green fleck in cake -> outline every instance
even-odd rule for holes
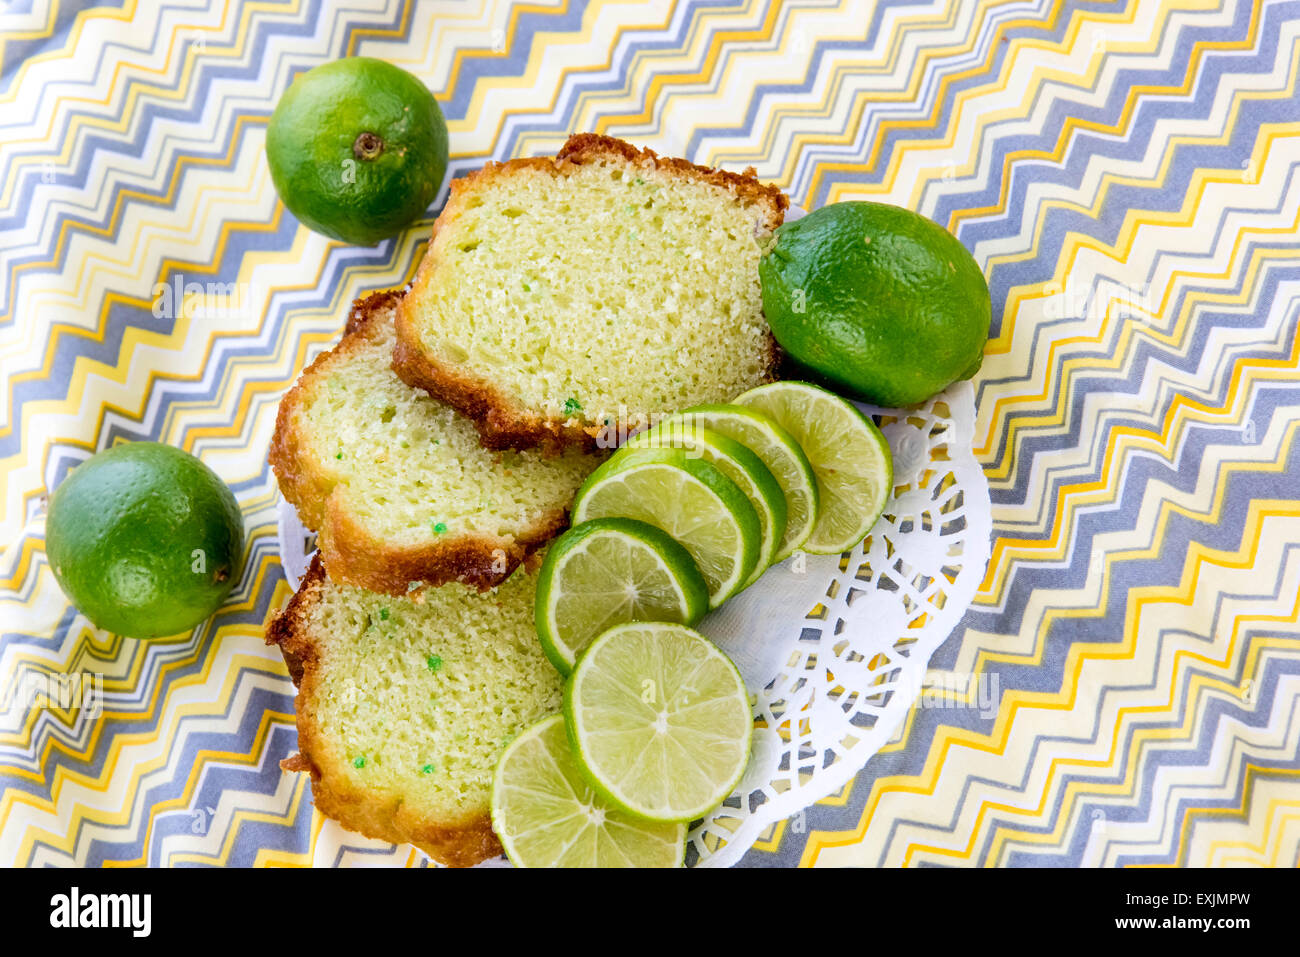
[[[761,310],[758,263],[772,232],[782,223],[788,200],[777,188],[759,183],[751,169],[743,176],[665,158],[608,137],[584,134],[572,136],[557,156],[496,163],[455,182],[411,289],[400,305],[394,367],[405,381],[430,392],[475,420],[487,446],[497,449],[596,443],[607,420],[635,425],[695,404],[726,401],[772,377],[778,352]]]
[[[330,581],[317,557],[290,604],[268,626],[267,641],[278,645],[299,691],[296,701],[299,753],[284,763],[285,769],[310,773],[315,808],[350,829],[379,840],[413,844],[444,864],[465,867],[502,853],[489,821],[494,764],[514,735],[560,708],[562,679],[544,656],[533,627],[534,576],[521,569],[493,591],[480,592],[458,584],[429,589],[416,598],[390,596]]]
[[[269,458],[284,497],[296,507],[304,524],[316,531],[329,574],[337,580],[393,594],[405,594],[410,588],[458,580],[484,589],[505,580],[527,555],[567,527],[567,509],[578,486],[600,460],[577,449],[549,459],[536,451],[491,451],[482,447],[474,424],[450,407],[401,381],[391,368],[395,313],[401,294],[380,293],[355,303],[342,341],[310,365],[281,403]]]

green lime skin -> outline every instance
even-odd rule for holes
[[[144,441],[121,444],[96,454],[71,472],[50,498],[46,526],[46,552],[56,578],[65,594],[96,627],[132,638],[150,638],[186,632],[207,619],[221,605],[237,581],[244,547],[244,530],[239,506],[226,484],[197,458],[172,446]]]
[[[923,402],[955,381],[973,376],[979,369],[991,321],[991,301],[986,280],[976,261],[954,236],[934,222],[904,208],[868,202],[844,202],[826,206],[780,228],[760,264],[763,307],[772,332],[799,369],[811,370],[835,389],[883,407],[903,407]]]
[[[429,208],[445,175],[448,159],[448,135],[443,115],[431,92],[414,75],[385,61],[364,57],[350,57],[320,65],[297,77],[276,105],[267,129],[266,152],[273,181],[287,208],[308,227],[329,237],[358,245],[374,245],[406,228]]]

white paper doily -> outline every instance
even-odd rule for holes
[[[735,795],[689,831],[688,861],[703,867],[733,865],[771,825],[842,789],[889,739],[920,693],[931,655],[953,630],[970,603],[990,557],[991,514],[987,481],[973,454],[974,388],[963,380],[915,410],[892,410],[857,404],[864,412],[874,415],[892,449],[896,496],[865,541],[844,556],[796,555],[768,571],[759,581],[709,615],[698,626],[736,662],[755,701],[754,744],[749,767]],[[303,528],[293,507],[279,500],[279,543],[286,576],[295,590],[310,561],[315,537]],[[368,841],[334,828],[339,845]],[[802,217],[803,211],[792,207],[787,222]],[[346,846],[325,854],[341,860]]]

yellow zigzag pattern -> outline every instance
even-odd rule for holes
[[[803,863],[837,865],[857,860],[874,817],[893,817],[892,803],[906,802],[909,809],[902,814],[916,820],[918,805],[933,802],[942,813],[945,762],[963,765],[952,753],[963,750],[980,754],[981,775],[998,780],[1008,773],[1018,778],[1024,767],[1010,750],[1012,735],[1031,740],[1030,723],[1056,739],[1069,718],[1095,719],[1099,701],[1081,696],[1106,684],[1083,681],[1083,674],[1100,663],[1129,670],[1141,635],[1151,639],[1169,618],[1171,606],[1213,608],[1219,595],[1248,593],[1256,558],[1281,562],[1281,544],[1300,541],[1300,513],[1294,502],[1254,502],[1240,547],[1232,553],[1195,546],[1183,567],[1183,580],[1177,585],[1132,590],[1123,644],[1095,643],[1072,646],[1066,668],[1067,682],[1057,693],[1013,692],[1004,697],[992,734],[986,736],[946,726],[936,738],[923,773],[916,778],[879,779],[874,783],[858,829],[843,834],[810,834]],[[929,844],[918,827],[913,836],[896,836],[892,847],[880,849],[887,863],[913,864],[924,860],[974,860],[977,846],[992,839],[987,863],[999,863],[1010,842],[1058,844],[1074,804],[1082,796],[1132,796],[1143,740],[1149,737],[1167,746],[1169,742],[1190,741],[1195,731],[1200,696],[1214,693],[1240,699],[1243,688],[1231,678],[1242,623],[1265,621],[1288,628],[1291,638],[1252,640],[1252,660],[1269,647],[1300,651],[1300,603],[1281,609],[1275,595],[1262,602],[1271,612],[1245,614],[1220,628],[1227,640],[1221,656],[1199,654],[1191,647],[1174,652],[1173,671],[1160,674],[1165,697],[1158,707],[1148,697],[1131,707],[1119,707],[1109,738],[1097,741],[1097,753],[1075,758],[1058,757],[1042,770],[1047,780],[1010,792],[998,788],[999,797],[969,801],[957,826],[943,845]],[[1193,672],[1187,701],[1176,696],[1185,659],[1218,667],[1222,677],[1216,680],[1199,671]],[[1119,769],[1126,777],[1119,783],[1060,781],[1067,773],[1105,777]],[[1047,835],[1036,833],[1032,825],[1046,816],[1051,806],[1059,807],[1057,830]],[[1128,720],[1147,723],[1164,714],[1180,723],[1129,731]],[[1132,740],[1127,767],[1115,769],[1113,762],[1125,740]],[[1300,558],[1297,554],[1284,584],[1300,587]],[[1289,771],[1292,797],[1300,797],[1300,778]],[[1261,542],[1272,546],[1270,554],[1256,556]],[[1294,440],[1297,422],[1289,428],[1289,440]],[[1101,617],[1101,605],[1087,611]],[[1025,803],[1011,803],[1008,793]],[[1017,829],[1017,817],[1028,825]],[[1205,861],[1181,862],[1207,866]],[[1248,659],[1246,674],[1254,674]]]

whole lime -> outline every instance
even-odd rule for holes
[[[448,163],[448,135],[443,115],[431,92],[414,75],[385,61],[364,57],[351,57],[319,65],[296,78],[277,104],[267,130],[266,151],[273,182],[287,208],[308,227],[327,236],[360,245],[372,245],[401,231],[424,213],[436,195]]]
[[[990,326],[991,306],[987,282],[972,256],[952,234],[925,217],[900,207],[868,202],[845,202],[826,206],[779,228],[760,264],[763,308],[776,340],[797,363],[842,390],[880,406],[897,407],[920,403],[957,380],[971,377],[979,369]]]
[[[240,509],[231,491],[215,473],[194,456],[168,445],[144,441],[121,444],[96,454],[73,470],[51,496],[46,523],[46,552],[59,585],[79,610],[98,627],[129,637],[146,638],[186,632],[205,620],[222,604],[236,582],[243,553],[243,526]]]

